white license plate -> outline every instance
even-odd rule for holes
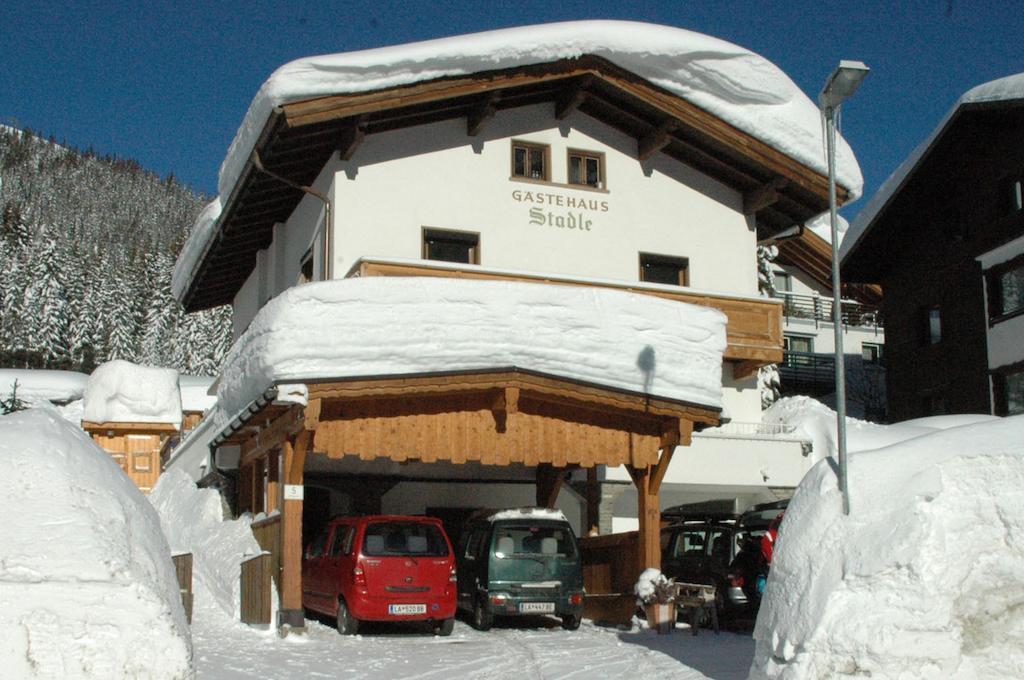
[[[388,609],[388,613],[394,615],[409,615],[422,614],[426,613],[426,604],[389,604]]]
[[[527,613],[554,613],[555,609],[555,604],[550,602],[525,602],[520,604],[520,612]]]

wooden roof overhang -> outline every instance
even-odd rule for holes
[[[456,118],[467,118],[467,135],[476,135],[497,111],[550,101],[559,120],[576,109],[636,138],[638,158],[642,160],[660,151],[744,193],[745,212],[756,216],[759,238],[764,239],[822,213],[828,207],[828,178],[685,100],[599,57],[584,56],[555,62],[440,79],[365,93],[328,96],[282,105],[274,109],[254,147],[265,169],[300,185],[310,185],[335,151],[348,160],[366,135]],[[257,170],[250,157],[225,205],[215,233],[182,300],[188,312],[230,303],[255,265],[256,252],[270,245],[274,223],[286,221],[304,194]],[[839,202],[846,202],[847,192],[839,186]]]
[[[121,422],[102,422],[82,421],[81,426],[88,433],[114,433],[114,435],[138,434],[167,435],[177,433],[179,428],[172,423]]]
[[[241,446],[241,466],[263,457],[303,430],[312,432],[312,454],[337,459],[352,455],[362,460],[384,459],[428,463],[446,461],[456,464],[551,466],[559,468],[627,465],[637,468],[653,467],[659,462],[659,450],[689,443],[693,430],[720,423],[719,409],[609,388],[513,368],[418,376],[319,380],[306,382],[309,392],[307,407],[269,404],[241,427],[220,441]]]
[[[832,263],[832,247],[830,243],[809,229],[801,228],[796,236],[777,241],[778,255],[775,262],[796,267],[807,273],[812,279],[826,290],[831,291],[832,287],[831,267]],[[844,282],[842,286],[844,296],[851,297],[864,304],[878,306],[882,301],[882,287],[874,284],[853,284]]]

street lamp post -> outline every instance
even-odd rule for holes
[[[832,254],[833,317],[835,345],[835,369],[838,459],[839,469],[838,479],[844,514],[850,514],[847,468],[846,433],[846,405],[845,364],[843,346],[841,304],[841,283],[839,271],[837,209],[835,167],[835,117],[842,103],[854,94],[869,71],[866,65],[858,61],[842,60],[827,81],[819,97],[819,104],[826,123],[826,133]]]

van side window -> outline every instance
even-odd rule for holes
[[[330,527],[326,527],[316,538],[311,545],[309,556],[312,557],[318,557],[323,556],[328,538]]]

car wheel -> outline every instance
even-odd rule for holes
[[[338,632],[343,635],[354,635],[358,632],[359,622],[351,613],[343,599],[339,599],[336,619]]]
[[[581,623],[581,616],[569,614],[561,617],[562,627],[567,630],[572,631],[579,630]]]
[[[434,635],[445,637],[450,636],[454,628],[454,618],[450,618],[434,623]]]
[[[488,611],[482,599],[478,598],[474,603],[473,616],[473,625],[477,630],[486,631],[492,627],[493,623],[493,614]]]

